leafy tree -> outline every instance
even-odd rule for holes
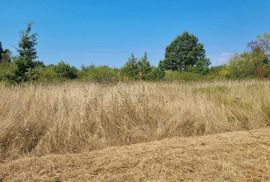
[[[54,70],[57,75],[57,77],[63,78],[66,79],[74,79],[78,77],[78,71],[75,67],[71,66],[70,65],[65,63],[62,61],[60,62],[56,65],[54,66]]]
[[[180,36],[179,36],[166,48],[165,59],[165,60],[160,63],[161,67],[167,70],[174,70],[182,71],[190,69],[190,67],[200,67],[204,68],[209,66],[210,65],[210,61],[206,57],[204,46],[200,43],[198,42],[198,38],[194,35],[187,32],[185,32]]]

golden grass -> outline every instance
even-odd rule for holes
[[[215,135],[183,138],[180,137],[167,139],[148,143],[143,143],[127,146],[115,147],[111,147],[101,150],[77,154],[57,155],[51,155],[40,157],[28,157],[2,164],[0,164],[0,180],[8,182],[19,181],[25,181],[29,182],[34,181],[44,182],[53,181],[74,181],[78,182],[93,181],[108,181],[112,182],[117,181],[148,181],[173,182],[184,181],[239,182],[270,182],[270,128],[256,130],[241,132],[233,132]]]
[[[229,131],[246,130],[270,126],[270,83],[265,81],[236,81],[232,82],[168,83],[120,83],[116,85],[103,85],[80,83],[71,83],[56,85],[32,85],[12,87],[0,86],[0,161],[15,159],[25,156],[40,156],[50,154],[58,154],[77,153],[95,150],[111,146],[116,146],[163,139],[178,136],[191,136],[220,133]]]

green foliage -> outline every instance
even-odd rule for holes
[[[159,68],[152,67],[149,61],[146,52],[145,55],[140,59],[135,58],[134,55],[131,56],[128,61],[121,70],[121,76],[122,80],[145,80],[154,81],[161,80],[163,79],[165,74],[164,70],[163,70]]]
[[[2,43],[0,41],[0,63],[5,62],[11,62],[11,53],[9,49],[5,49],[2,47]]]
[[[13,74],[15,69],[16,69],[16,65],[13,63],[6,62],[2,62],[1,64],[0,62],[0,81],[3,81],[8,82],[9,80],[8,81],[9,76],[13,76],[11,75]]]
[[[120,78],[119,77],[118,70],[116,69],[111,68],[107,66],[102,66],[96,67],[93,65],[89,66],[83,66],[82,69],[79,74],[79,78],[84,81],[102,82],[118,82]]]
[[[0,42],[0,64],[2,61],[2,55],[4,51],[2,46],[2,42]]]
[[[9,49],[5,49],[2,53],[2,60],[0,62],[6,62],[10,63],[12,59],[11,56],[11,51]]]
[[[19,54],[19,58],[22,59],[26,60],[33,61],[37,58],[37,54],[35,46],[37,45],[37,33],[31,33],[32,29],[32,24],[28,24],[28,25],[25,31],[22,32],[21,38],[19,43],[19,47],[17,50]]]
[[[154,81],[164,80],[165,75],[165,71],[160,69],[159,67],[152,67],[151,71],[148,73],[148,75],[147,80]]]
[[[52,65],[48,65],[50,66],[46,66],[42,67],[42,66],[35,67],[35,71],[37,72],[38,76],[38,81],[43,82],[52,82],[61,80],[61,77],[59,80],[59,77],[55,71],[54,67],[56,66]]]
[[[210,65],[210,61],[206,57],[204,47],[201,43],[198,42],[198,38],[195,36],[186,32],[185,32],[180,36],[179,36],[166,48],[165,59],[165,60],[160,63],[160,66],[165,69],[168,70],[178,71],[182,71],[190,69],[190,67],[197,67],[199,71]]]
[[[268,63],[269,64],[264,64],[259,66],[256,70],[256,74],[258,78],[263,79],[265,78],[270,79],[270,64]]]
[[[226,78],[228,75],[228,67],[225,65],[221,65],[223,66],[217,66],[209,68],[206,76],[208,80],[226,79]]]
[[[6,77],[10,83],[18,84],[24,82],[34,80],[36,80],[38,77],[37,73],[34,71],[34,67],[35,63],[32,61],[25,59],[15,59],[14,63],[15,65],[10,73],[6,75]]]
[[[37,53],[36,49],[37,41],[37,33],[32,33],[32,24],[29,24],[26,29],[22,33],[19,41],[18,56],[14,58],[9,50],[2,47],[2,43],[0,41],[0,81],[7,81],[11,83],[19,84],[23,82],[32,81],[62,81],[79,78],[84,81],[105,82],[113,82],[135,80],[155,81],[162,80],[166,80],[171,81],[175,80],[184,81],[210,80],[217,79],[240,79],[253,78],[270,79],[270,34],[263,34],[258,36],[256,40],[249,43],[248,47],[252,50],[235,56],[228,65],[209,67],[211,61],[206,58],[204,47],[193,34],[186,32],[179,36],[166,48],[165,59],[159,63],[158,68],[151,65],[146,53],[139,59],[132,55],[121,69],[117,69],[106,66],[84,66],[79,70],[72,66],[62,61],[56,65],[45,66],[42,61],[37,61]]]
[[[137,58],[132,54],[133,55],[129,58],[127,63],[125,64],[121,70],[121,74],[125,81],[126,80],[138,80],[139,78],[139,67]]]
[[[151,74],[152,68],[147,56],[147,53],[145,53],[144,57],[139,60],[138,62],[139,78],[141,80],[148,80],[150,76],[149,74]]]
[[[17,49],[19,54],[19,57],[15,59],[14,63],[15,65],[12,70],[12,71],[7,74],[6,77],[10,83],[14,83],[18,84],[23,82],[36,80],[38,77],[38,75],[34,68],[41,63],[37,62],[34,61],[37,57],[37,55],[35,47],[37,44],[37,33],[31,34],[31,30],[32,30],[31,24],[29,24],[25,31],[22,32],[22,35],[19,44],[19,48]]]
[[[259,50],[253,50],[253,51],[249,53],[247,52],[235,56],[231,61],[228,66],[229,74],[228,72],[228,77],[233,79],[246,78],[254,78],[259,75],[256,74],[263,74],[265,78],[266,77],[270,75],[265,75],[266,72],[262,73],[260,73],[260,69],[264,68],[265,69],[267,68],[269,64],[269,60],[266,54],[263,52]]]
[[[78,77],[78,71],[75,67],[71,66],[70,65],[65,63],[62,61],[60,62],[56,65],[53,67],[53,69],[56,74],[57,78],[68,79],[74,79]]]

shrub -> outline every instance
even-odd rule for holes
[[[227,66],[223,65],[224,66],[217,66],[209,68],[208,71],[207,75],[206,75],[208,80],[224,79],[226,79],[228,75],[228,70]]]
[[[127,63],[122,67],[121,72],[121,78],[124,80],[138,80],[139,78],[139,72],[140,72],[137,58],[132,54],[133,55],[129,58]]]
[[[260,66],[259,66],[256,71],[256,74],[258,78],[263,79],[265,78],[270,79],[270,64],[265,64]]]
[[[59,78],[68,79],[74,79],[78,77],[78,71],[75,67],[71,66],[70,65],[65,63],[62,61],[60,62],[56,65],[54,67],[54,72],[55,72],[57,77]]]
[[[102,66],[96,67],[93,65],[84,67],[83,65],[82,69],[79,74],[79,78],[84,81],[102,82],[115,82],[119,81],[120,78],[119,77],[118,70],[116,69],[111,68],[107,66]]]
[[[121,79],[124,80],[138,80],[153,81],[162,80],[164,77],[165,73],[163,69],[158,67],[151,66],[146,53],[145,53],[144,57],[143,57],[140,59],[135,58],[134,55],[131,56],[128,61],[123,67],[121,70]]]
[[[59,79],[59,77],[55,71],[54,66],[55,65],[48,65],[50,66],[42,67],[36,67],[35,70],[38,74],[38,81],[45,82],[49,82],[58,81]]]
[[[157,67],[152,67],[152,68],[149,74],[148,75],[147,80],[154,81],[156,81],[163,80],[165,76],[165,71],[164,71],[161,69]]]
[[[16,69],[16,65],[13,63],[4,62],[0,63],[0,81],[4,81],[7,82],[9,77],[11,77],[15,71],[14,70]]]
[[[20,58],[16,59],[12,65],[12,69],[9,70],[5,76],[8,82],[14,84],[19,84],[23,82],[30,81],[32,81],[38,79],[38,75],[34,68],[35,68],[35,62],[28,59]]]
[[[237,55],[232,59],[228,66],[229,74],[228,73],[229,78],[235,79],[244,78],[254,78],[257,76],[262,76],[262,68],[267,69],[268,69],[269,61],[268,57],[267,56],[264,52],[260,51],[253,51],[249,53],[248,52],[242,53],[244,54]],[[264,74],[268,71],[264,70],[265,73]],[[263,75],[266,76],[268,75]]]

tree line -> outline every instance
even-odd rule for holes
[[[38,59],[36,48],[37,42],[37,33],[32,33],[32,24],[29,24],[21,34],[17,50],[17,55],[13,56],[10,50],[4,48],[0,41],[0,81],[7,82],[13,84],[20,84],[26,82],[39,82],[48,81],[46,82],[71,80],[76,79],[84,81],[107,82],[113,82],[135,80],[155,81],[164,80],[190,80],[213,79],[240,79],[251,78],[270,79],[270,34],[266,33],[257,37],[257,39],[248,43],[248,50],[242,53],[234,55],[231,59],[229,63],[221,66],[211,66],[210,59],[206,58],[206,53],[203,45],[195,35],[185,32],[177,37],[165,50],[165,59],[161,60],[158,66],[152,66],[146,52],[142,58],[137,58],[132,54],[126,63],[120,68],[112,68],[108,66],[94,66],[96,65],[82,66],[80,70],[62,61],[54,65],[46,65]]]

